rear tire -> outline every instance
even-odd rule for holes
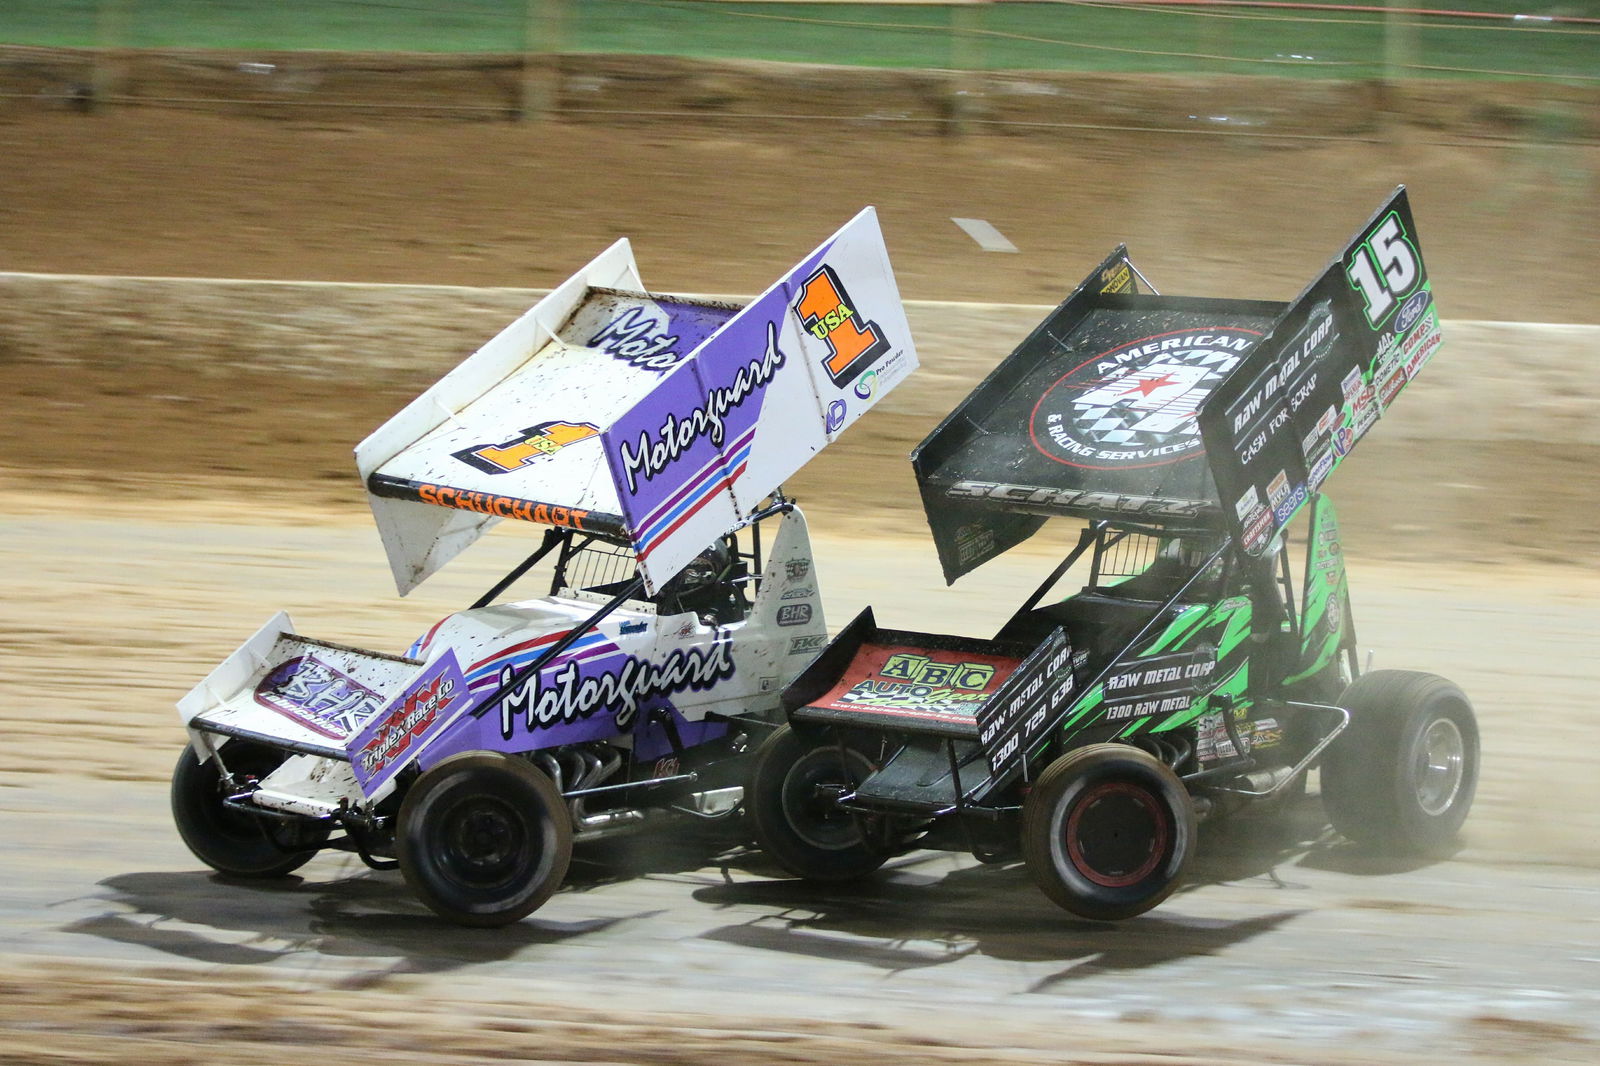
[[[216,757],[202,763],[192,744],[184,749],[174,770],[170,791],[172,812],[180,837],[195,856],[220,873],[243,878],[273,878],[287,875],[309,861],[327,839],[331,826],[307,819],[289,820],[225,806],[223,777]],[[221,759],[238,781],[265,778],[288,758],[284,753],[263,745],[230,738],[220,747]]]
[[[1124,744],[1093,744],[1067,752],[1051,763],[1035,784],[1024,804],[1022,838],[1025,861],[1035,882],[1051,900],[1079,917],[1105,921],[1128,919],[1159,905],[1178,887],[1196,833],[1196,817],[1186,789],[1171,769],[1144,751]]]
[[[778,728],[758,749],[745,800],[758,842],[767,855],[789,873],[809,881],[838,882],[861,878],[883,866],[890,854],[871,845],[862,832],[861,816],[837,807],[835,797],[853,789],[876,769],[866,755],[846,745],[842,756],[838,743],[798,733],[786,724]]]
[[[1321,778],[1324,807],[1334,828],[1351,841],[1388,854],[1437,857],[1449,852],[1469,812],[1477,786],[1480,753],[1478,728],[1470,703],[1460,688],[1440,676],[1412,671],[1375,671],[1355,680],[1339,701],[1352,715],[1350,726],[1329,748],[1323,760]]]

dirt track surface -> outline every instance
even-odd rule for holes
[[[503,528],[404,602],[396,602],[371,526],[361,514],[282,508],[268,524],[231,522],[245,501],[221,496],[181,511],[111,498],[42,513],[6,495],[0,545],[10,593],[0,608],[7,667],[0,679],[0,847],[8,866],[0,903],[0,1024],[9,1063],[265,1061],[311,1049],[442,1063],[486,1060],[700,1063],[887,1061],[1183,1063],[1593,1062],[1600,1036],[1594,975],[1600,956],[1599,789],[1587,757],[1585,710],[1597,679],[1586,648],[1599,620],[1596,580],[1535,567],[1487,577],[1462,569],[1355,565],[1357,618],[1380,666],[1432,669],[1459,680],[1477,701],[1487,753],[1479,799],[1460,853],[1442,864],[1382,865],[1353,851],[1326,830],[1315,794],[1276,817],[1207,824],[1189,888],[1148,916],[1118,926],[1072,920],[1047,902],[1017,865],[991,867],[941,853],[914,853],[862,888],[818,889],[787,880],[749,849],[736,825],[582,850],[567,888],[531,918],[499,933],[456,930],[429,917],[395,873],[368,873],[351,856],[327,855],[281,885],[236,884],[207,874],[175,838],[163,782],[183,740],[171,702],[274,610],[287,606],[304,633],[379,648],[396,648],[489,583],[526,540]],[[990,633],[1051,559],[1024,551],[945,591],[923,543],[820,536],[817,545],[828,614],[835,624],[872,601],[888,626],[914,627],[936,616],[958,632]]]
[[[1493,544],[1517,516],[1480,504],[1475,539],[1405,563],[1355,556],[1357,624],[1382,665],[1438,670],[1476,699],[1485,734],[1484,782],[1459,856],[1410,870],[1372,866],[1325,831],[1314,794],[1276,824],[1208,827],[1193,887],[1148,916],[1116,927],[1065,920],[1014,867],[982,867],[943,855],[912,855],[863,892],[817,892],[780,879],[731,832],[587,856],[568,890],[512,931],[472,935],[433,922],[398,881],[330,856],[278,889],[227,884],[202,872],[171,831],[163,783],[183,738],[171,702],[276,608],[288,608],[309,634],[391,649],[492,581],[496,549],[471,553],[408,601],[397,603],[354,485],[318,458],[314,492],[295,485],[310,453],[335,457],[408,397],[383,381],[317,386],[240,373],[173,382],[115,361],[77,371],[6,361],[13,387],[0,402],[0,557],[9,581],[0,609],[0,855],[0,1058],[20,1063],[279,1062],[299,1056],[380,1054],[391,1061],[796,1062],[1323,1063],[1596,1060],[1600,793],[1588,754],[1599,583],[1569,566],[1506,565]],[[906,297],[1053,302],[1119,239],[1164,290],[1288,299],[1396,181],[1408,182],[1446,316],[1600,323],[1594,150],[1323,143],[1293,148],[1198,137],[1080,134],[947,140],[873,130],[769,130],[246,119],[147,111],[86,116],[0,109],[0,268],[35,271],[550,285],[617,236],[632,236],[648,283],[660,289],[755,292],[863,203],[877,203]],[[1028,553],[944,591],[914,514],[871,512],[815,508],[827,613],[837,623],[872,601],[887,624],[988,633],[1046,562]],[[1529,501],[1558,496],[1572,460],[1519,465],[1514,454],[1493,460]],[[1023,248],[1016,256],[980,253],[949,216],[987,217]],[[1407,497],[1404,520],[1435,522],[1431,497]],[[843,166],[826,135],[869,145]],[[805,488],[824,498],[847,466]],[[230,446],[251,452],[246,469],[228,468]]]

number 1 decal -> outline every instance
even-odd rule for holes
[[[891,346],[876,323],[863,320],[831,266],[821,265],[805,282],[794,308],[804,328],[827,345],[830,353],[823,364],[835,386],[842,386],[857,376]]]
[[[1420,277],[1420,267],[1416,252],[1406,235],[1398,214],[1392,212],[1372,230],[1368,240],[1356,248],[1345,268],[1351,286],[1360,292],[1365,302],[1365,312],[1370,327],[1377,330],[1402,297],[1408,294]]]

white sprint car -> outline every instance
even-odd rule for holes
[[[469,926],[518,921],[561,885],[574,841],[636,824],[665,809],[715,817],[738,808],[746,752],[780,719],[779,693],[827,639],[804,517],[779,486],[918,366],[875,214],[868,208],[748,305],[648,294],[625,241],[620,240],[357,446],[357,464],[402,596],[505,518],[546,527],[533,553],[468,608],[435,623],[401,656],[303,637],[280,612],[178,703],[190,741],[175,770],[171,800],[178,829],[191,851],[217,871],[240,877],[284,876],[325,847],[356,852],[373,868],[397,867],[434,912]],[[549,594],[531,599],[504,598],[514,583],[536,567],[549,571]]]

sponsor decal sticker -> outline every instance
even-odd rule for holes
[[[1228,735],[1221,712],[1213,712],[1202,715],[1196,722],[1197,732],[1197,757],[1203,761],[1213,761],[1218,759],[1235,757],[1238,753]]]
[[[1382,406],[1387,407],[1394,401],[1407,382],[1407,376],[1404,369],[1397,369],[1388,379],[1383,382],[1379,389],[1379,398]]]
[[[1356,441],[1356,431],[1351,427],[1341,427],[1334,435],[1331,442],[1336,456],[1342,457],[1350,451]]]
[[[788,652],[790,655],[813,652],[823,647],[827,639],[825,634],[798,636],[791,639]]]
[[[862,400],[870,400],[877,390],[879,374],[878,370],[869,370],[858,379],[852,389],[855,396]]]
[[[949,498],[995,500],[1015,504],[1018,510],[1113,512],[1146,516],[1189,517],[1199,514],[1204,507],[1202,502],[1136,495],[963,480],[954,483],[945,493]]]
[[[450,719],[452,711],[464,711],[468,704],[466,697],[468,690],[453,653],[447,652],[436,664],[410,685],[406,691],[389,706],[381,718],[369,724],[353,746],[352,764],[366,790],[370,791],[412,756],[424,736],[432,729]]]
[[[811,570],[811,559],[802,557],[787,559],[784,564],[787,579],[791,581],[802,580],[808,576]]]
[[[1101,281],[1100,293],[1128,293],[1134,291],[1133,277],[1130,265],[1127,261],[1119,261],[1101,272],[1100,283]]]
[[[787,601],[813,598],[816,593],[816,587],[813,585],[790,589],[784,592],[780,600]]]
[[[1105,678],[1102,686],[1106,705],[1102,718],[1107,721],[1128,720],[1189,709],[1196,693],[1204,688],[1214,672],[1217,664],[1214,648],[1201,648],[1193,651],[1154,656],[1126,663]]]
[[[1319,428],[1315,428],[1302,439],[1301,446],[1301,454],[1308,457],[1316,451],[1318,446],[1321,442],[1325,431]]]
[[[1276,508],[1289,496],[1290,488],[1288,477],[1286,471],[1280,470],[1277,474],[1269,483],[1267,487],[1268,498],[1272,507]]]
[[[1405,349],[1407,356],[1405,371],[1408,379],[1415,377],[1430,358],[1443,340],[1437,321],[1430,313],[1428,321],[1412,333],[1407,339]]]
[[[1246,523],[1243,530],[1245,548],[1252,551],[1267,540],[1274,527],[1273,522],[1273,514],[1265,508],[1260,508]]]
[[[906,647],[866,644],[859,650],[839,683],[811,706],[832,710],[882,713],[890,717],[918,717],[942,721],[971,721],[1018,661],[997,655],[929,651]]]
[[[657,662],[622,653],[592,662],[569,658],[521,682],[500,704],[501,737],[510,740],[519,719],[524,730],[532,732],[590,718],[604,709],[613,712],[617,729],[629,728],[644,702],[685,690],[702,691],[733,675],[732,641],[723,635],[707,646],[674,649]],[[500,667],[498,684],[506,684],[517,668],[508,662]]]
[[[807,603],[780,605],[777,614],[777,625],[784,627],[798,626],[809,624],[813,616],[813,609],[811,604]]]
[[[1308,472],[1308,484],[1311,491],[1315,491],[1326,479],[1332,471],[1334,463],[1334,456],[1331,447],[1325,445],[1314,457],[1310,457]]]
[[[511,518],[566,528],[587,529],[589,511],[563,507],[501,495],[461,489],[428,483],[417,483],[414,487],[420,502],[499,517]]]
[[[1349,373],[1342,379],[1341,386],[1345,401],[1351,401],[1363,384],[1363,375],[1360,367],[1350,369]]]
[[[380,695],[314,655],[308,654],[289,659],[270,670],[255,687],[254,698],[258,704],[278,713],[325,737],[342,740],[384,705]]]
[[[835,399],[828,404],[825,423],[827,432],[832,433],[838,431],[845,421],[847,414],[847,405],[843,399]]]
[[[668,332],[669,323],[657,318],[643,307],[631,306],[620,312],[605,326],[587,341],[587,346],[598,349],[631,366],[662,374],[677,365],[685,355],[674,349],[681,338]]]
[[[553,456],[566,447],[598,435],[598,428],[592,424],[563,421],[547,421],[528,427],[505,442],[473,445],[452,453],[454,458],[486,474],[501,474],[515,472],[542,458]]]
[[[1382,410],[1382,406],[1378,399],[1376,390],[1368,384],[1359,395],[1353,410],[1353,416],[1355,435],[1359,439],[1378,419]]]
[[[1395,332],[1402,334],[1409,330],[1421,316],[1431,300],[1431,293],[1426,289],[1422,289],[1411,296],[1402,306],[1396,317],[1394,328]]]
[[[1248,524],[1255,515],[1264,508],[1257,488],[1251,484],[1235,503],[1236,514],[1241,524]]]
[[[1200,405],[1261,335],[1256,331],[1219,327],[1151,336],[1111,349],[1070,370],[1046,390],[1031,414],[1029,432],[1038,452],[1063,464],[1092,469],[1116,469],[1168,465],[1201,453],[1203,447],[1195,415]]]
[[[649,430],[640,431],[636,447],[624,439],[617,447],[617,465],[627,478],[627,491],[631,497],[638,494],[640,474],[647,483],[660,474],[705,436],[720,450],[726,441],[726,423],[729,415],[754,396],[760,396],[786,361],[784,353],[778,348],[776,326],[769,321],[764,352],[739,368],[728,385],[712,387],[701,404],[685,414],[668,413],[652,435]]]
[[[879,324],[864,318],[833,267],[823,263],[803,284],[793,310],[803,328],[827,345],[828,353],[823,365],[833,383],[841,387],[858,377],[880,356],[888,352],[891,345]]]
[[[1307,500],[1307,490],[1305,484],[1296,484],[1274,508],[1274,516],[1278,525],[1286,524],[1297,509]]]

